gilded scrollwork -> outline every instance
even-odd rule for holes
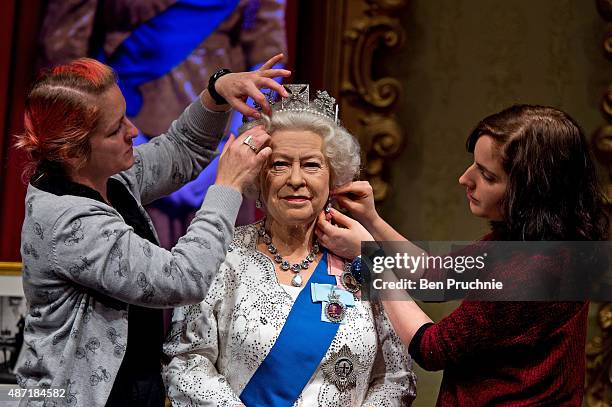
[[[596,1],[598,10],[600,14],[604,19],[608,21],[612,21],[612,0],[598,0]]]
[[[395,105],[402,93],[402,85],[398,80],[390,77],[376,79],[372,78],[372,65],[374,60],[373,56],[379,44],[383,44],[390,49],[395,49],[403,44],[403,32],[397,20],[386,16],[375,16],[377,17],[366,18],[356,21],[350,29],[346,32],[345,36],[349,43],[351,59],[349,77],[343,82],[342,91],[350,93],[357,92],[363,101],[376,108],[385,108]]]
[[[604,407],[609,406],[612,399],[612,336],[610,333],[612,330],[612,303],[604,303],[599,308],[597,322],[602,334],[594,337],[587,345],[586,351],[587,355],[587,377],[586,400],[588,406],[593,407]]]
[[[610,85],[607,91],[602,99],[602,110],[604,114],[605,114],[608,121],[608,122],[612,122],[612,85]],[[609,53],[610,56],[612,56],[612,48]],[[609,39],[612,43],[612,34]]]
[[[373,187],[375,200],[382,200],[388,195],[388,185],[384,178],[385,163],[391,158],[397,155],[403,146],[403,130],[394,116],[386,116],[378,114],[370,114],[360,119],[361,125],[358,135],[362,146],[366,152],[366,159],[365,174],[369,181]]]
[[[374,8],[380,8],[390,12],[399,10],[406,5],[406,0],[366,0]]]
[[[587,345],[587,367],[586,400],[587,405],[591,407],[603,407],[612,405],[612,302],[600,304],[597,314],[597,320],[600,331]],[[605,190],[609,209],[612,209],[612,83],[604,93],[601,102],[601,108],[602,114],[607,122],[594,132],[592,139],[592,144],[595,155],[607,172]],[[597,7],[601,16],[608,24],[608,29],[603,41],[602,47],[608,58],[612,60],[612,31],[611,27],[612,21],[612,0],[597,0]]]
[[[372,152],[378,156],[385,159],[395,156],[399,151],[402,145],[403,139],[403,132],[395,117],[388,117],[376,114],[371,114],[360,119],[363,126],[359,134],[362,144],[367,150]]]
[[[346,7],[354,9],[359,2],[360,12],[351,14],[344,25],[342,50],[343,60],[339,84],[344,112],[343,119],[348,128],[358,135],[366,161],[364,175],[372,184],[376,200],[380,201],[388,197],[389,183],[387,167],[391,159],[399,153],[403,145],[404,131],[397,120],[395,114],[403,94],[403,88],[401,82],[392,76],[374,77],[373,66],[382,53],[394,51],[403,45],[405,33],[397,17],[399,10],[406,5],[404,0],[367,0],[345,2]]]

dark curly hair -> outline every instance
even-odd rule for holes
[[[605,200],[584,134],[576,122],[566,113],[551,107],[527,105],[515,105],[498,113],[488,116],[477,125],[466,141],[467,150],[473,154],[477,140],[483,135],[492,137],[502,157],[502,165],[508,176],[508,186],[501,203],[504,220],[492,222],[493,231],[505,240],[608,240],[609,222],[605,209]]]

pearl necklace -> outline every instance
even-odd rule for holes
[[[291,281],[292,286],[299,287],[304,283],[299,271],[309,268],[310,263],[314,262],[319,251],[319,245],[315,239],[312,249],[308,255],[301,261],[296,263],[291,263],[283,258],[278,252],[278,250],[272,242],[272,238],[265,229],[262,222],[258,230],[258,234],[262,237],[264,242],[267,246],[267,250],[274,256],[274,261],[280,266],[283,271],[291,270],[294,274],[294,275]]]

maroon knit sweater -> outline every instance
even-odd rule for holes
[[[581,406],[585,376],[585,347],[588,311],[588,302],[505,302],[465,300],[456,310],[436,324],[427,324],[421,327],[410,343],[410,355],[424,369],[432,371],[444,369],[443,378],[436,406],[450,407],[460,406]],[[520,285],[527,283],[523,279],[529,277],[529,269],[533,267],[544,267],[554,273],[560,266],[541,258],[533,259],[521,259],[518,264],[513,264],[501,273],[512,273]]]
[[[410,343],[410,352],[416,362],[426,370],[445,370],[436,406],[581,406],[585,374],[585,347],[588,307],[587,303],[566,302],[560,303],[496,302],[465,301],[446,318],[435,324],[424,325]]]

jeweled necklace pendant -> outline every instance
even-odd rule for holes
[[[301,276],[299,273],[294,275],[291,281],[292,286],[296,287],[300,287],[302,285],[303,281]]]
[[[336,293],[333,289],[328,296],[328,302],[325,307],[325,314],[328,319],[332,322],[339,323],[345,318],[346,312],[346,305],[341,302],[339,294]]]
[[[292,286],[299,287],[303,284],[303,280],[300,271],[309,267],[310,263],[314,262],[319,251],[318,243],[315,241],[309,254],[301,261],[293,264],[286,260],[279,254],[277,249],[272,242],[272,238],[265,229],[262,221],[259,227],[258,234],[262,237],[263,241],[267,246],[267,250],[274,255],[274,260],[280,267],[284,271],[290,270],[295,274],[291,281]]]

